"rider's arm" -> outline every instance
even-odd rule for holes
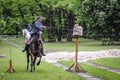
[[[35,24],[35,28],[40,29],[38,30],[43,30],[44,27],[41,23],[35,22],[34,26]]]

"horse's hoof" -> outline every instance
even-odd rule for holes
[[[33,61],[31,65],[34,66],[35,63]]]
[[[38,62],[37,65],[38,67],[40,64],[40,62]]]
[[[33,70],[36,72],[38,70]]]

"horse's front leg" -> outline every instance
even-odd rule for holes
[[[29,54],[27,52],[27,68],[26,68],[28,71],[29,67]]]
[[[42,57],[41,55],[37,64],[37,66],[39,66],[41,62]]]
[[[32,64],[34,66],[34,70],[35,70],[35,66],[36,58],[38,57],[34,57],[34,60]]]

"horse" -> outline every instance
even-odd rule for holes
[[[35,71],[36,70],[35,67],[35,63],[38,56],[39,58],[39,62],[38,60],[37,65],[40,65],[42,57],[41,55],[42,43],[40,37],[41,39],[41,35],[40,31],[37,31],[36,35],[32,37],[34,38],[33,39],[30,45],[29,46],[28,50],[26,51],[27,55],[27,71],[29,68],[29,62],[30,62],[29,58],[31,57],[31,67],[30,72],[34,71],[33,70],[33,67]],[[29,39],[30,38],[30,34],[27,29],[23,29],[22,31],[24,36],[26,37],[24,38]],[[25,35],[25,34],[26,34],[27,35]]]

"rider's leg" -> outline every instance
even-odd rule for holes
[[[32,42],[33,38],[34,37],[30,37],[25,43],[25,48],[21,51],[24,52],[27,50],[28,50],[29,47],[31,42]]]
[[[32,36],[24,43],[30,45],[31,41],[32,43],[33,37]]]
[[[28,50],[28,49],[30,45],[28,44],[26,44],[24,49],[21,51],[24,52],[27,50]]]
[[[42,47],[41,52],[41,53],[44,57],[45,55]]]
[[[26,44],[24,49],[22,50],[23,52],[27,50],[28,50],[28,49],[30,45],[30,44],[34,38],[34,36],[36,33],[33,29],[30,33],[31,37],[27,40],[26,40],[25,44]]]
[[[43,54],[41,55],[45,56],[43,49],[43,44],[41,42],[41,46],[42,46],[40,55]]]
[[[41,47],[41,51],[40,55],[43,54],[41,55],[45,56],[43,49],[43,42],[42,31],[40,37],[39,35],[39,39],[42,49]]]
[[[23,52],[27,50],[28,50],[29,47],[31,43],[34,38],[34,37],[31,36],[25,43],[26,44],[24,49],[21,51]]]

